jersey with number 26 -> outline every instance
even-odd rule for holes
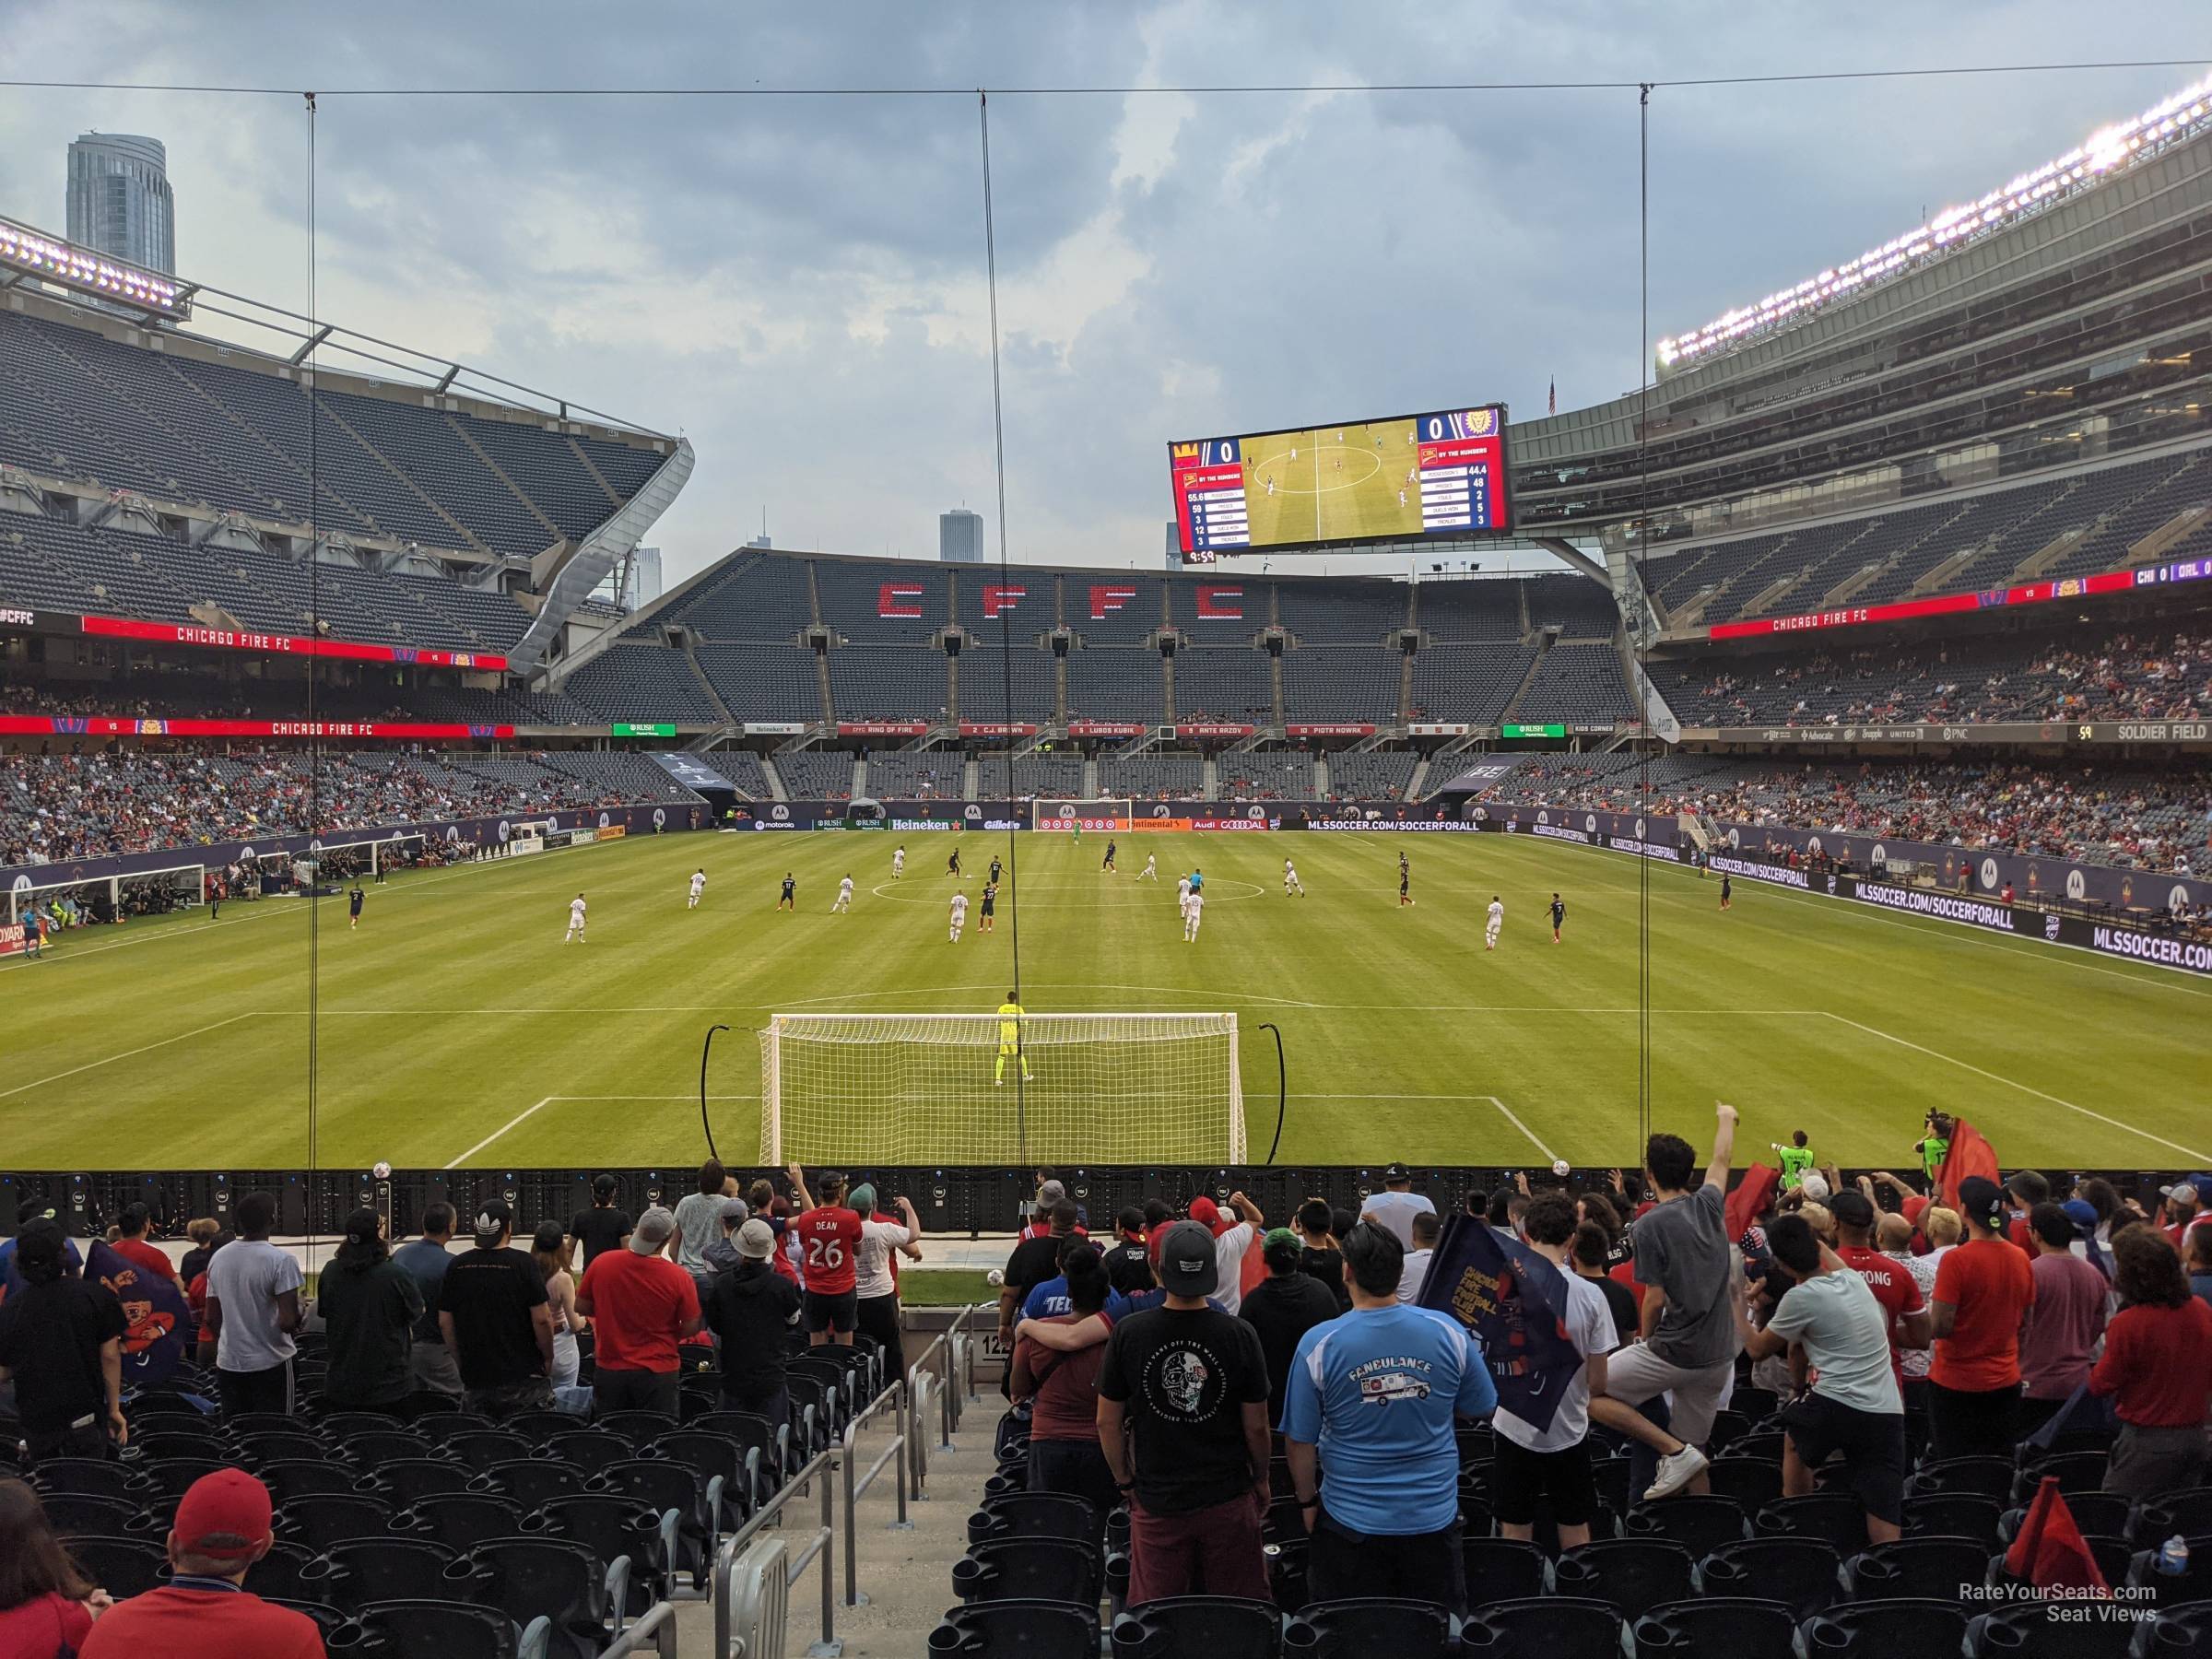
[[[833,1296],[855,1289],[856,1281],[855,1251],[862,1235],[862,1222],[856,1211],[842,1206],[820,1206],[806,1212],[794,1223],[800,1238],[805,1288],[811,1292]]]

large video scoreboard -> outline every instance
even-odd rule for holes
[[[1353,544],[1501,534],[1511,530],[1504,405],[1490,405],[1377,420],[1347,422],[1293,430],[1172,442],[1169,449],[1180,548],[1186,562],[1206,562],[1227,554],[1270,548],[1321,548]]]

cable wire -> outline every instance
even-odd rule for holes
[[[309,851],[316,867],[309,889],[309,957],[307,1055],[307,1165],[311,1174],[319,1168],[319,973],[322,858],[317,845],[324,833],[322,790],[325,742],[317,725],[320,656],[311,653],[307,658],[306,713],[309,735]],[[312,345],[304,361],[310,460],[309,637],[321,639],[319,429],[316,377],[317,353]],[[308,307],[312,341],[318,310],[317,272],[317,109],[315,93],[303,93],[307,119],[308,200]],[[311,1182],[309,1230],[311,1264],[319,1205]]]
[[[1639,88],[1639,229],[1640,319],[1637,454],[1639,489],[1638,527],[1634,551],[1639,606],[1643,603],[1650,537],[1649,403],[1653,373],[1649,347],[1649,118],[1652,85]],[[1640,1150],[1653,1131],[1652,1092],[1651,861],[1638,851],[1638,1106]],[[1651,812],[1650,767],[1653,744],[1648,705],[1639,710],[1637,825],[1648,822]],[[1642,684],[1648,684],[1649,632],[1640,613],[1636,618],[1637,662]]]

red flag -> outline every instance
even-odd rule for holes
[[[1979,1176],[2002,1184],[1996,1156],[1991,1144],[1963,1118],[1955,1120],[1946,1158],[1936,1171],[1936,1183],[1945,1207],[1958,1209],[1959,1182],[1971,1176]]]
[[[2061,1493],[2058,1477],[2044,1476],[2005,1560],[2010,1575],[2038,1589],[2064,1588],[2110,1594],[2110,1587]]]
[[[1739,1241],[1762,1211],[1779,1185],[1781,1172],[1774,1166],[1754,1163],[1724,1202],[1724,1216],[1727,1240],[1732,1244]]]

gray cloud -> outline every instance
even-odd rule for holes
[[[693,438],[701,468],[658,535],[682,574],[753,533],[763,503],[780,542],[861,551],[934,551],[935,512],[963,500],[988,512],[994,489],[974,104],[968,99],[324,99],[318,125],[318,263],[324,314]],[[1556,375],[1563,407],[1602,400],[1635,384],[1647,346],[1637,321],[1637,108],[1632,91],[1438,95],[994,97],[992,113],[1006,368],[1010,542],[1017,557],[1152,565],[1167,508],[1161,445],[1170,438],[1500,397],[1535,413]],[[2175,55],[2206,35],[2198,9],[2157,0],[2105,16],[2085,39],[2078,6],[2032,0],[1904,12],[1877,29],[1864,8],[1767,7],[1755,32],[1713,0],[1645,16],[1597,5],[1289,8],[1237,1],[1110,9],[973,4],[746,12],[698,4],[638,12],[395,4],[337,24],[311,8],[232,5],[177,32],[149,3],[30,1],[14,22],[15,62],[115,77],[317,86],[1159,84],[1672,76],[1850,66]],[[1652,332],[1678,331],[1862,250],[2053,153],[2190,77],[2146,72],[1659,90],[1652,112]],[[63,146],[81,127],[149,131],[170,144],[184,274],[288,305],[305,300],[306,124],[295,100],[44,91],[0,103],[0,211],[59,228]]]

